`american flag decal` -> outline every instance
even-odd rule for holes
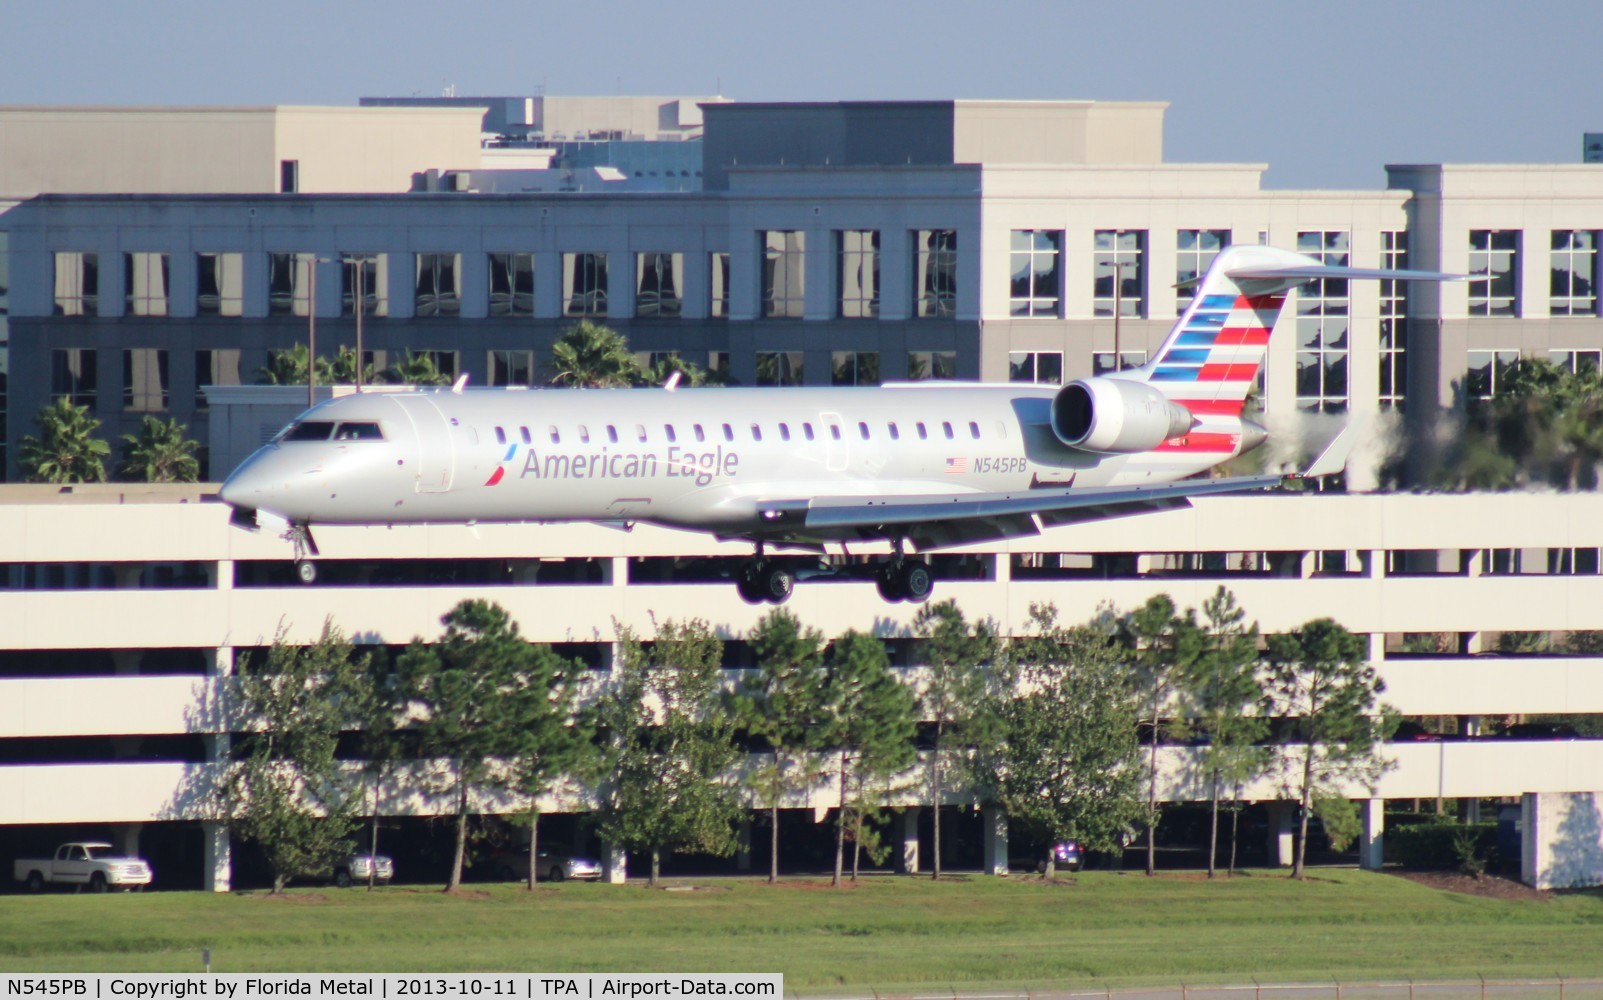
[[[969,460],[966,458],[947,458],[945,461],[945,468],[944,470],[946,474],[966,474],[969,470]]]

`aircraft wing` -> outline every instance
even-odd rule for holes
[[[902,533],[921,550],[1039,534],[1040,526],[1082,522],[1189,506],[1191,497],[1266,489],[1284,481],[1280,474],[1118,487],[1065,487],[1004,492],[876,497],[819,497],[806,500],[781,500],[760,502],[758,510],[768,527],[760,534],[777,538],[880,538]]]

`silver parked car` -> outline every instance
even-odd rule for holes
[[[598,860],[580,855],[542,849],[538,852],[535,869],[537,880],[554,881],[575,880],[598,881],[601,877],[601,865]],[[504,850],[495,852],[491,857],[491,866],[497,877],[503,881],[526,881],[529,873],[529,857],[527,851]]]

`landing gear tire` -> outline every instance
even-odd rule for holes
[[[746,602],[754,604],[763,603],[782,604],[792,595],[795,583],[794,574],[784,566],[763,560],[746,564],[735,578],[738,593]]]
[[[928,600],[933,589],[933,577],[927,564],[920,560],[908,560],[898,567],[896,573],[898,588],[903,598],[910,603],[923,603]]]
[[[303,584],[310,585],[316,581],[318,574],[317,566],[309,561],[301,561],[296,563],[295,568],[296,578]]]
[[[876,588],[884,601],[895,603],[904,599],[896,566],[892,563],[886,563],[879,567],[875,575]]]

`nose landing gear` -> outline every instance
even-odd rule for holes
[[[318,577],[317,565],[309,559],[320,554],[308,523],[292,523],[283,536],[292,544],[296,577],[303,584],[311,585]]]

